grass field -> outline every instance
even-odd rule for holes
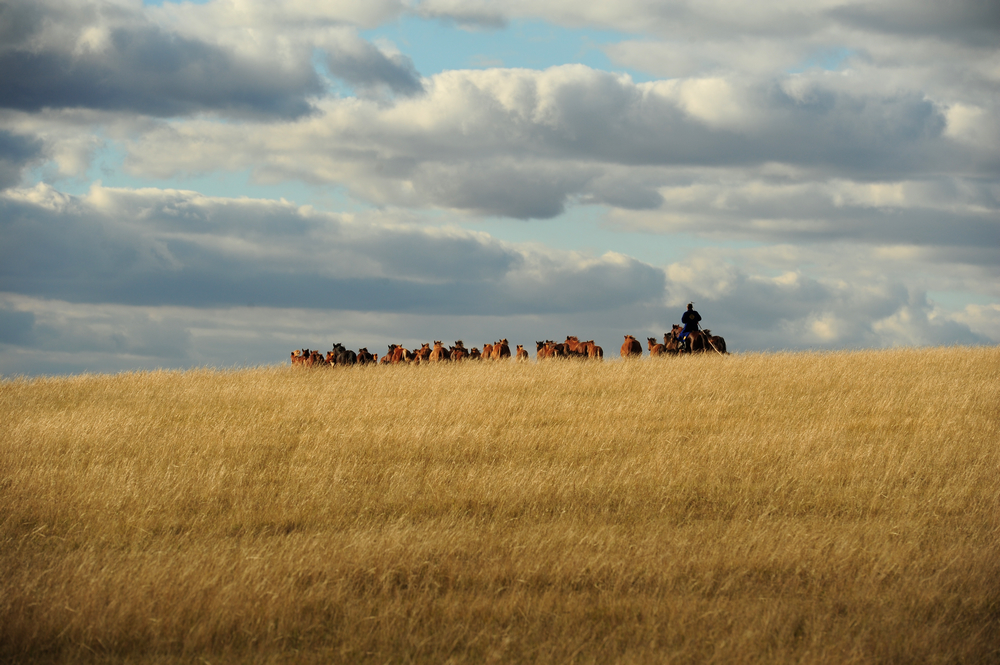
[[[0,661],[30,662],[717,663],[996,663],[1000,656],[1000,348],[944,348],[863,352],[771,354],[594,363],[466,364],[436,366],[164,372],[0,382]]]

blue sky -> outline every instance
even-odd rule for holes
[[[558,26],[540,20],[514,19],[502,27],[470,29],[458,26],[451,22],[404,16],[389,24],[361,33],[364,38],[374,41],[384,39],[393,42],[412,59],[418,71],[427,76],[459,68],[482,69],[499,67],[537,69],[576,63],[603,70],[625,72],[637,80],[651,80],[650,76],[642,72],[614,66],[601,47],[628,39],[633,35],[616,31]]]
[[[781,3],[687,2],[566,3],[561,0],[498,3],[490,0],[357,1],[315,6],[279,1],[137,2],[133,0],[0,0],[0,375],[281,363],[294,347],[416,345],[432,339],[525,342],[571,335],[595,339],[615,356],[623,334],[662,336],[690,299],[734,351],[997,343],[1000,339],[1000,127],[997,105],[1000,11],[973,1],[951,4],[888,0],[859,5],[838,1],[791,10]]]

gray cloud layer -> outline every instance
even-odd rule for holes
[[[892,2],[845,4],[831,9],[824,14],[859,30],[909,36],[932,36],[936,38],[967,43],[971,45],[995,48],[997,36],[1000,32],[1000,5],[990,0],[963,0],[946,4],[929,2],[917,4],[896,0]]]
[[[415,95],[424,91],[420,76],[409,57],[398,53],[386,53],[372,44],[360,39],[340,40],[337,48],[331,50],[327,55],[326,64],[333,75],[355,86],[362,92],[368,92],[381,86],[385,86],[394,93],[405,95]]]
[[[313,66],[314,49],[324,50],[330,72],[362,90],[382,85],[399,94],[416,94],[422,89],[419,76],[407,56],[385,52],[359,37],[334,18],[297,29],[307,31],[297,40],[271,34],[275,25],[249,25],[228,40],[215,38],[211,30],[199,30],[175,21],[154,22],[155,14],[132,6],[97,0],[73,0],[54,3],[37,0],[3,0],[0,4],[0,107],[30,112],[45,109],[76,108],[129,112],[162,117],[185,116],[208,111],[240,116],[252,115],[270,118],[295,118],[313,111],[312,100],[326,93],[326,86]],[[213,7],[187,6],[188,20],[219,20],[231,30],[234,16],[217,16]],[[263,44],[255,44],[262,35],[270,35]]]
[[[322,92],[321,82],[308,60],[308,50],[298,62],[242,56],[212,44],[173,33],[120,6],[98,3],[71,3],[50,9],[45,3],[8,0],[0,4],[0,23],[4,37],[0,49],[0,104],[7,108],[34,112],[44,108],[84,108],[125,111],[161,116],[185,115],[205,110],[214,110],[291,117],[310,111],[308,98]]]
[[[30,164],[39,161],[43,155],[43,143],[36,139],[14,134],[0,129],[0,190],[20,183],[23,170]]]
[[[64,196],[45,188],[22,190],[0,199],[0,290],[74,302],[220,307],[249,303],[263,306],[371,311],[400,311],[503,315],[607,309],[629,303],[659,300],[663,291],[663,272],[619,254],[596,258],[518,249],[470,232],[357,224],[275,202],[205,198],[189,192],[96,189],[85,199]]]

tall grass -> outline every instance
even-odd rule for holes
[[[779,354],[610,362],[493,363],[408,367],[162,372],[0,382],[0,660],[119,662],[708,662],[998,662],[1000,652],[1000,349],[950,348],[816,354]]]

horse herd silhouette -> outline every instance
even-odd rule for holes
[[[381,358],[364,347],[356,351],[350,350],[336,342],[327,354],[305,348],[290,352],[290,361],[293,366],[311,367],[348,365],[452,362],[469,361],[497,361],[513,359],[520,362],[528,362],[530,358],[523,345],[517,344],[513,353],[505,337],[494,343],[485,343],[481,351],[477,346],[467,350],[461,339],[447,347],[440,341],[425,343],[419,348],[410,350],[398,344],[389,344],[387,351]],[[683,327],[675,324],[669,333],[664,334],[662,343],[651,337],[646,339],[650,357],[677,356],[691,354],[709,353],[728,354],[724,337],[711,335],[710,329],[690,332],[685,338],[681,335]],[[577,336],[567,336],[565,342],[558,343],[552,340],[536,341],[536,361],[559,358],[603,361],[603,349],[592,340],[581,342]],[[639,341],[632,335],[625,335],[620,354],[622,358],[634,358],[643,356],[643,350]]]

